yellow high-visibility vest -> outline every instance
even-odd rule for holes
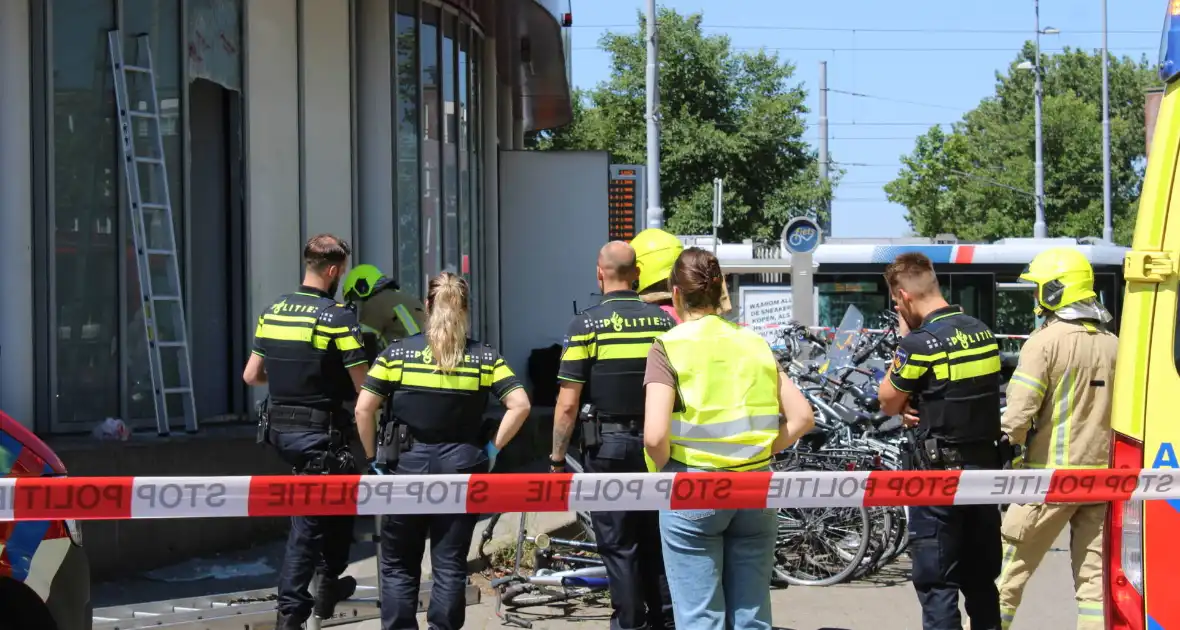
[[[766,466],[773,455],[771,447],[779,432],[778,366],[766,341],[758,335],[713,315],[677,325],[656,340],[662,345],[676,376],[680,404],[672,416],[670,458],[690,467],[742,471]]]

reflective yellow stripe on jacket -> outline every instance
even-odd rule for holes
[[[766,466],[772,456],[771,447],[779,431],[778,368],[770,349],[760,336],[715,316],[683,323],[663,334],[657,342],[661,344],[676,375],[678,394],[684,410],[672,415],[670,457],[688,467],[742,471]]]
[[[265,312],[259,319],[254,335],[261,339],[267,339],[311,343],[317,350],[327,350],[333,339],[341,351],[354,350],[361,347],[351,335],[349,327],[332,327],[323,325],[315,316],[280,315]]]

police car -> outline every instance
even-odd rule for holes
[[[75,521],[0,521],[0,628],[7,630],[89,630],[92,626],[92,607],[90,599],[90,569],[88,559],[83,549],[79,526]],[[6,414],[0,411],[0,473],[9,478],[67,475],[65,467],[49,447],[31,432]],[[0,496],[0,507],[13,499]]]

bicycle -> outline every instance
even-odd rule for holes
[[[496,614],[506,624],[531,629],[532,623],[518,615],[502,612],[501,607],[512,609],[535,606],[543,606],[591,596],[608,591],[608,579],[605,566],[597,554],[588,513],[576,512],[577,519],[589,541],[556,538],[542,532],[531,537],[526,530],[527,513],[521,513],[512,568],[509,574],[491,581],[490,585],[497,593]],[[501,515],[496,514],[491,517],[481,537],[479,552],[482,558],[489,560],[485,548]],[[522,571],[525,544],[533,545],[533,571],[528,576]],[[567,469],[578,474],[583,470],[575,458],[566,454]]]

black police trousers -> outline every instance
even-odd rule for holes
[[[996,582],[1001,570],[1002,557],[1001,538],[1001,514],[998,505],[963,505],[959,506],[924,506],[908,508],[909,551],[912,561],[912,581],[922,608],[923,630],[959,630],[963,627],[959,606],[959,592],[963,594],[971,630],[1001,630],[1001,620]]]
[[[610,626],[612,630],[624,630],[674,628],[672,603],[664,567],[659,526],[659,511],[594,512],[590,514],[598,551],[608,573],[610,597],[613,609]],[[585,470],[592,473],[626,473],[647,472],[642,437],[626,434],[604,434],[600,445],[590,448],[586,455]],[[707,575],[701,579],[714,579]]]
[[[314,603],[309,586],[316,572],[320,573],[323,579],[336,580],[348,566],[349,554],[353,538],[354,516],[326,516],[304,517],[291,517],[291,525],[279,582],[277,607],[279,612],[299,620],[306,620],[311,614]],[[327,433],[314,431],[279,432],[272,430],[272,442],[282,459],[300,471],[304,470],[306,463],[317,458],[330,449],[330,439]],[[348,474],[356,471],[341,471]]]
[[[467,557],[479,514],[399,514],[383,516],[382,521],[379,566],[381,574],[381,617],[383,630],[415,630],[419,627],[416,618],[425,543],[430,539],[432,586],[427,615],[428,627],[438,630],[457,630],[464,626],[466,607]],[[400,455],[395,474],[412,475],[467,474],[486,473],[489,468],[488,457],[481,446],[455,443],[431,444],[416,443]],[[455,496],[447,496],[443,501],[454,502]],[[457,491],[452,486],[447,492]]]

